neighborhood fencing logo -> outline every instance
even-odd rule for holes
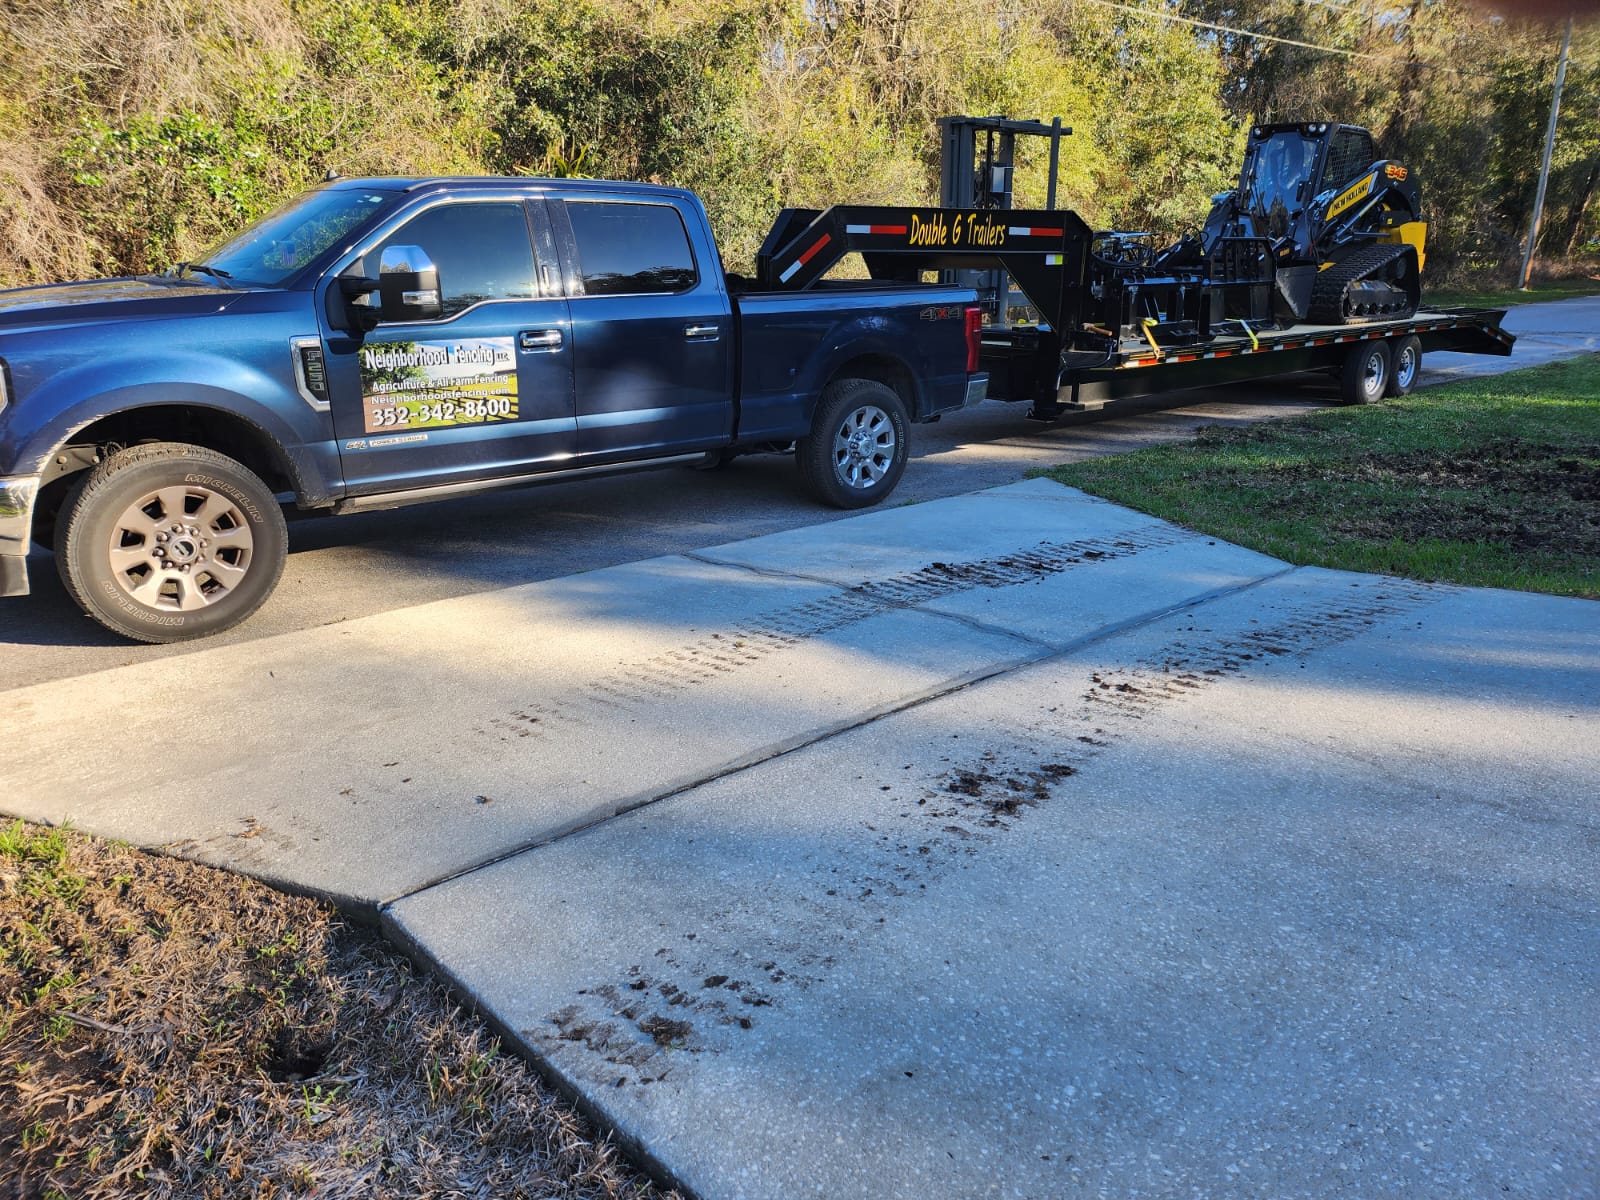
[[[443,342],[399,342],[371,344],[360,351],[365,432],[369,433],[476,425],[518,419],[518,388],[513,338],[505,337]],[[367,446],[403,444],[397,440],[371,440]]]

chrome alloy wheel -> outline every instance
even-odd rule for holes
[[[249,524],[233,499],[210,489],[189,484],[164,487],[149,493],[128,506],[113,525],[108,546],[112,576],[125,595],[150,608],[183,611],[200,610],[228,596],[244,578],[250,566],[255,541]]]
[[[835,469],[839,479],[849,488],[866,489],[878,484],[890,469],[896,455],[896,436],[892,418],[882,408],[868,404],[850,410],[835,435],[833,448]]]

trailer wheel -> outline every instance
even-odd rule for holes
[[[1385,392],[1386,397],[1395,397],[1409,394],[1413,389],[1419,375],[1422,356],[1420,341],[1415,335],[1410,335],[1395,343],[1391,355],[1391,372]]]
[[[893,490],[904,471],[908,455],[907,417],[903,401],[893,389],[873,379],[841,379],[829,385],[823,392],[812,421],[811,432],[796,443],[796,460],[805,488],[821,502],[834,507],[850,509],[875,505]]]
[[[1380,340],[1360,342],[1348,351],[1341,368],[1341,395],[1343,403],[1351,405],[1376,403],[1386,394],[1390,373],[1390,352],[1386,343]]]
[[[70,595],[90,617],[114,632],[141,642],[170,643],[215,634],[243,622],[261,606],[276,586],[286,559],[287,535],[283,514],[270,488],[240,463],[208,448],[178,443],[151,443],[116,452],[86,474],[69,495],[57,522],[55,545],[58,570]]]

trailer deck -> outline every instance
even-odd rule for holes
[[[1309,371],[1339,369],[1351,344],[1416,336],[1424,353],[1450,351],[1509,356],[1516,338],[1499,326],[1506,310],[1462,308],[1419,312],[1410,318],[1357,325],[1298,325],[1286,330],[1251,330],[1218,334],[1202,346],[1163,348],[1151,338],[1122,337],[1107,361],[1090,367],[1065,362],[1057,402],[1060,411],[1095,411],[1114,401],[1167,391],[1209,387],[1236,381]],[[985,331],[985,349],[1006,347],[1010,342]]]

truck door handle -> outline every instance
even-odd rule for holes
[[[684,326],[684,335],[687,340],[715,341],[720,339],[720,327],[716,325],[709,325],[692,324]]]
[[[533,351],[555,351],[561,349],[564,339],[561,329],[544,329],[540,330],[523,331],[519,335],[519,343],[522,349]]]

